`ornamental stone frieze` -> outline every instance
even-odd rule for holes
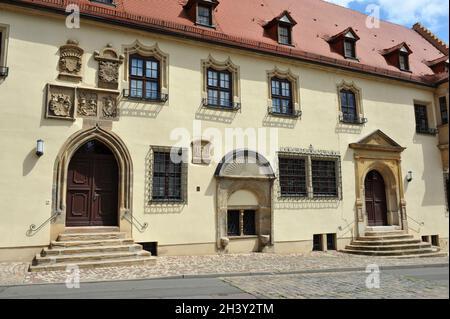
[[[98,74],[98,87],[107,89],[111,89],[115,90],[118,89],[119,73],[119,69],[124,60],[124,55],[119,55],[115,49],[113,49],[111,44],[108,44],[107,47],[100,51],[94,51],[94,59],[98,61],[99,65]]]
[[[79,47],[77,40],[68,40],[66,44],[60,47],[60,57],[58,66],[59,68],[59,74],[58,78],[62,80],[81,81],[82,79],[82,64],[83,66],[82,58],[85,51]]]
[[[81,118],[87,118],[97,120],[102,120],[117,121],[119,113],[118,108],[118,104],[119,92],[110,90],[92,88],[76,87],[63,86],[59,85],[47,84],[46,118],[59,119],[74,120],[75,116]]]

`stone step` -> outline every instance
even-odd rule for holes
[[[342,250],[342,252],[352,254],[369,256],[390,257],[404,256],[408,255],[413,256],[418,256],[424,254],[430,254],[440,251],[430,248],[419,248],[421,249],[403,250],[380,251],[358,250],[350,249],[346,249]]]
[[[104,233],[119,232],[119,227],[111,226],[95,226],[93,227],[66,227],[64,232],[65,234],[82,233]]]
[[[428,254],[412,255],[406,255],[398,256],[397,258],[401,259],[416,258],[424,258],[441,257],[447,257],[449,253],[440,251],[438,252],[436,252]]]
[[[412,239],[382,240],[361,240],[357,239],[357,240],[352,241],[352,245],[369,246],[391,245],[412,244],[418,244],[422,243],[422,241],[418,239]]]
[[[403,234],[399,234],[397,235],[393,235],[373,236],[366,236],[358,237],[357,240],[362,241],[381,241],[400,240],[405,240],[414,239],[414,236],[412,235]]]
[[[99,253],[122,252],[136,252],[142,250],[142,245],[136,244],[129,245],[123,245],[101,246],[102,245],[96,246],[92,246],[61,248],[45,248],[41,253],[41,257],[50,256],[73,255],[88,253]]]
[[[76,264],[86,262],[92,262],[106,260],[114,260],[129,259],[137,257],[148,257],[152,254],[148,252],[143,250],[136,252],[127,252],[105,253],[92,253],[67,255],[55,256],[47,256],[43,257],[38,254],[34,261],[34,265],[55,264],[59,263]]]
[[[107,232],[103,233],[63,233],[58,236],[58,240],[56,241],[87,241],[96,240],[117,239],[125,239],[126,237],[126,233],[114,232]]]
[[[353,244],[346,246],[346,249],[352,250],[373,251],[395,251],[402,250],[400,251],[415,250],[425,248],[430,249],[432,248],[431,244],[425,243],[420,243],[416,244],[396,245],[381,245],[377,246],[369,245],[359,245]]]
[[[367,237],[390,236],[405,235],[405,232],[401,230],[402,231],[395,230],[391,230],[393,231],[366,231],[365,233],[365,237]]]
[[[96,261],[79,262],[75,264],[73,263],[61,263],[55,264],[35,265],[31,265],[29,269],[30,272],[49,271],[64,271],[70,266],[78,266],[80,269],[85,268],[90,268],[113,267],[120,267],[138,265],[152,265],[156,264],[156,257],[149,256],[145,257],[139,256],[135,256],[127,259],[116,259]]]
[[[84,240],[80,241],[76,240],[72,241],[52,241],[50,246],[53,250],[53,248],[74,247],[80,247],[103,246],[108,246],[127,245],[131,245],[135,242],[134,241],[133,239],[108,239],[104,240],[99,239],[95,240]]]
[[[365,231],[370,232],[374,232],[395,231],[402,231],[401,227],[399,226],[367,226],[365,230]]]

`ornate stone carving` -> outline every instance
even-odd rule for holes
[[[113,119],[117,117],[117,102],[115,97],[109,96],[104,96],[103,99],[102,108],[102,112],[103,118],[108,119]]]
[[[48,85],[47,89],[46,118],[68,119],[72,121],[74,112],[75,90],[74,88],[60,86]]]
[[[59,72],[60,72],[59,77],[61,79],[65,79],[81,81],[82,77],[82,58],[84,50],[79,47],[77,41],[73,40],[68,40],[66,45],[61,46],[60,49]]]
[[[99,62],[98,79],[98,85],[100,88],[113,89],[118,89],[119,69],[124,60],[124,56],[118,54],[116,50],[113,49],[111,44],[108,44],[101,52],[97,51],[94,52],[94,58]]]
[[[97,94],[84,91],[80,91],[78,95],[78,100],[77,115],[83,117],[97,117],[98,98]]]

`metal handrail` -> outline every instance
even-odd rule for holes
[[[412,220],[414,222],[418,225],[421,226],[425,226],[425,222],[421,221],[423,222],[420,222],[409,216],[408,215],[408,219]]]
[[[202,106],[211,109],[229,111],[240,111],[241,109],[241,103],[237,102],[234,102],[230,101],[229,104],[225,105],[215,105],[209,104],[209,102],[208,98],[203,98],[202,101]]]
[[[165,103],[168,101],[169,97],[169,95],[168,94],[159,92],[155,97],[149,98],[145,97],[141,97],[130,94],[130,90],[128,89],[124,89],[122,93],[123,97],[130,100],[144,101],[148,102],[161,103]]]
[[[45,221],[38,227],[37,228],[35,224],[32,224],[30,225],[28,231],[27,229],[26,235],[29,237],[33,236],[38,232],[48,223],[52,221],[57,217],[63,213],[61,211],[57,211],[59,212],[56,212],[49,218]]]
[[[292,113],[284,113],[280,111],[278,111],[271,105],[269,105],[268,108],[268,114],[272,116],[282,117],[289,118],[300,118],[302,115],[302,111],[300,110],[293,110]]]
[[[137,220],[137,218],[130,214],[129,211],[128,211],[123,214],[122,219],[125,219],[138,229],[138,231],[142,233],[145,232],[149,225],[147,222],[142,223]]]

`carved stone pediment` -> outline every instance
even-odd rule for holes
[[[58,66],[60,71],[58,78],[65,80],[72,80],[81,81],[82,77],[82,58],[85,51],[79,47],[77,41],[73,40],[68,40],[66,44],[60,47],[60,57]]]
[[[67,120],[74,120],[75,98],[75,88],[53,85],[48,85],[47,88],[46,118],[51,118]]]
[[[119,55],[115,49],[113,49],[111,44],[108,44],[103,50],[94,52],[94,59],[98,61],[99,65],[98,74],[98,86],[101,88],[112,89],[114,90],[118,88],[119,73],[119,69],[124,60],[124,55]]]
[[[359,141],[360,142],[350,144],[350,148],[357,149],[376,150],[380,151],[401,152],[405,150],[405,148],[401,146],[391,138],[384,133],[380,130],[378,130],[373,133]]]

